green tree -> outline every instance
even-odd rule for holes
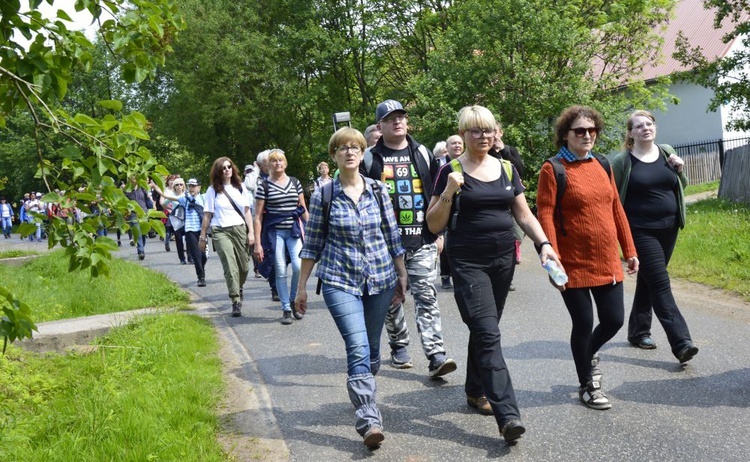
[[[429,71],[409,81],[419,103],[414,114],[425,139],[442,140],[456,131],[456,113],[463,105],[480,104],[491,109],[504,123],[507,142],[520,147],[533,173],[544,159],[552,154],[551,131],[554,119],[562,109],[572,104],[591,104],[601,111],[610,125],[611,141],[598,142],[598,149],[606,152],[619,141],[621,128],[616,126],[629,107],[657,107],[667,91],[663,83],[647,87],[636,77],[661,45],[657,27],[669,18],[674,1],[669,0],[548,2],[543,0],[512,0],[494,3],[483,0],[468,0],[456,5],[448,14],[449,26],[429,55]],[[628,91],[617,91],[627,84]]]
[[[750,64],[750,22],[747,18],[750,13],[750,3],[746,0],[704,0],[704,7],[717,9],[713,26],[718,29],[727,21],[731,22],[733,29],[723,37],[723,42],[728,44],[734,40],[739,40],[741,44],[734,53],[722,58],[705,57],[700,47],[692,47],[686,37],[681,34],[677,41],[677,51],[674,56],[685,66],[689,66],[692,70],[681,75],[680,77],[713,90],[714,94],[708,109],[714,112],[726,104],[730,107],[733,118],[726,124],[728,130],[745,131],[750,130],[750,75],[748,71]]]
[[[34,151],[24,159],[18,149],[19,161],[14,168],[37,165],[36,174],[47,192],[42,200],[58,206],[71,217],[75,206],[89,214],[81,223],[58,216],[51,219],[48,232],[50,246],[60,245],[66,248],[71,270],[87,268],[92,276],[108,273],[108,261],[117,247],[111,239],[94,239],[98,227],[112,224],[127,229],[127,216],[135,212],[141,221],[144,232],[153,227],[164,227],[159,220],[149,220],[135,203],[127,200],[118,182],[126,178],[136,179],[138,184],[146,186],[149,175],[161,182],[158,173],[165,172],[141,142],[148,139],[148,122],[142,114],[124,112],[122,102],[112,99],[97,101],[99,112],[88,102],[70,105],[76,109],[87,107],[89,113],[71,112],[61,103],[66,97],[73,73],[78,69],[92,69],[97,49],[83,32],[69,30],[71,19],[64,10],[58,9],[54,18],[45,18],[39,10],[42,0],[30,0],[26,11],[19,0],[0,1],[0,130],[9,130],[7,124],[20,111],[29,114]],[[182,19],[171,0],[76,0],[75,11],[88,10],[98,26],[98,40],[106,47],[125,82],[140,82],[152,75],[157,66],[162,65],[176,34],[183,26]],[[12,295],[3,291],[2,308],[19,310],[24,305]],[[92,215],[91,203],[110,214]],[[12,340],[19,335],[4,330],[3,334]],[[22,233],[28,233],[33,225],[21,226]],[[29,44],[19,43],[22,36]],[[45,0],[51,6],[54,0]]]

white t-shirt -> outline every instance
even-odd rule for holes
[[[213,214],[210,226],[227,227],[241,225],[245,223],[244,217],[245,209],[250,207],[246,194],[242,191],[237,189],[231,185],[227,185],[222,193],[217,195],[213,187],[209,187],[204,196],[205,201],[204,212],[209,212]],[[241,217],[226,196],[227,192],[243,214]]]

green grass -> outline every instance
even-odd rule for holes
[[[684,191],[685,195],[697,194],[698,193],[710,191],[718,191],[720,182],[718,180],[716,181],[695,185],[687,186]]]
[[[226,457],[217,441],[218,421],[216,410],[224,391],[215,332],[209,322],[194,315],[167,313],[142,317],[98,340],[99,349],[91,354],[62,356],[54,354],[42,356],[24,351],[12,346],[6,356],[0,356],[0,461],[84,462],[89,461],[224,461]]]
[[[68,261],[61,249],[38,257],[20,266],[0,265],[0,280],[4,286],[32,308],[32,320],[38,322],[130,310],[147,307],[187,307],[188,295],[164,275],[123,260],[115,258],[111,261],[111,277],[91,278],[87,271],[68,272]]]
[[[40,253],[35,251],[17,250],[8,250],[4,251],[0,251],[0,260],[5,259],[16,258],[20,257],[37,255]]]
[[[739,295],[750,302],[750,206],[733,203],[718,199],[708,199],[688,206],[687,225],[680,233],[672,259],[669,265],[669,272],[673,276],[721,288]]]

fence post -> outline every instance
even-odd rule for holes
[[[719,142],[719,167],[720,173],[723,173],[724,153],[724,139],[722,138]]]

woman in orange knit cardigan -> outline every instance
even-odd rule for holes
[[[624,323],[624,296],[622,282],[624,277],[619,248],[627,260],[629,275],[637,272],[639,264],[626,216],[622,207],[614,181],[591,151],[603,124],[602,117],[595,109],[583,106],[573,106],[564,110],[557,120],[555,142],[559,151],[553,160],[564,166],[567,185],[557,210],[557,182],[552,163],[545,161],[540,172],[537,199],[539,221],[557,253],[569,277],[568,283],[561,288],[563,299],[572,319],[571,348],[580,385],[579,396],[582,403],[591,408],[602,410],[611,408],[611,403],[601,387],[598,350],[617,333]],[[594,329],[592,296],[596,304],[599,323]]]

